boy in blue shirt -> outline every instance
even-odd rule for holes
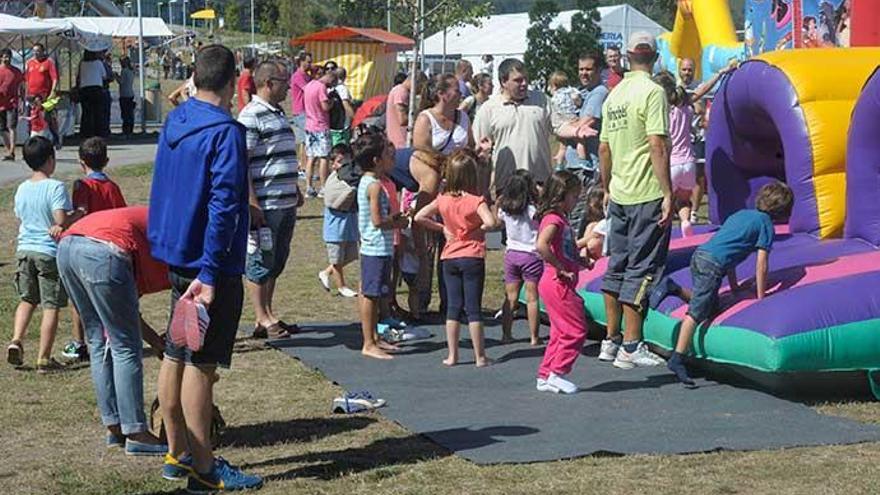
[[[327,250],[329,263],[328,267],[318,273],[318,278],[323,288],[327,291],[331,291],[331,279],[336,286],[338,292],[341,296],[350,298],[357,297],[358,293],[346,285],[343,271],[344,267],[358,258],[358,231],[357,208],[353,205],[349,210],[337,210],[325,205],[324,212],[323,237]],[[331,149],[331,156],[333,160],[331,173],[335,174],[346,163],[351,161],[351,146],[340,142]]]
[[[360,250],[361,262],[361,316],[363,340],[362,355],[379,359],[393,359],[386,351],[396,349],[378,338],[377,330],[379,307],[381,300],[390,296],[393,290],[391,278],[394,249],[392,232],[394,228],[407,228],[410,219],[402,214],[390,215],[390,201],[380,181],[394,166],[394,147],[382,133],[367,133],[360,136],[353,144],[354,162],[364,171],[357,192],[358,226],[361,242]]]
[[[73,212],[70,198],[62,182],[51,178],[56,166],[53,144],[46,138],[37,136],[29,139],[23,147],[24,160],[33,171],[31,178],[19,185],[15,195],[14,204],[15,213],[20,222],[16,253],[17,265],[15,284],[20,300],[15,316],[13,338],[7,349],[7,361],[14,366],[23,365],[23,351],[22,342],[36,306],[41,304],[43,311],[36,368],[39,374],[57,371],[63,367],[50,356],[58,325],[58,309],[67,306],[67,295],[61,283],[56,262],[57,245],[56,241],[65,228],[81,217],[84,211],[80,210]]]
[[[756,278],[757,299],[762,299],[765,294],[770,252],[774,239],[774,222],[786,221],[791,213],[793,197],[790,187],[780,182],[775,182],[762,186],[756,198],[756,209],[744,209],[730,216],[709,241],[698,248],[693,255],[690,266],[693,282],[693,293],[686,316],[681,325],[676,347],[666,365],[685,386],[694,386],[694,382],[689,376],[682,358],[687,352],[697,326],[711,317],[717,308],[718,291],[726,273],[732,292],[743,287],[737,283],[735,267],[757,249]]]

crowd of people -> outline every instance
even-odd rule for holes
[[[382,125],[351,127],[355,104],[345,83],[346,71],[332,62],[317,66],[308,52],[299,53],[291,67],[281,59],[243,60],[240,72],[233,52],[218,44],[199,49],[188,94],[168,116],[158,143],[149,207],[126,207],[120,190],[103,171],[109,157],[101,138],[86,139],[79,148],[84,177],[75,184],[72,202],[62,182],[51,178],[55,165],[53,142],[39,135],[27,140],[22,153],[34,175],[16,191],[15,210],[21,224],[18,240],[16,286],[21,297],[6,360],[15,366],[24,363],[23,335],[38,304],[43,308],[37,371],[43,373],[62,368],[51,356],[60,310],[71,296],[82,330],[74,330],[74,355],[89,356],[108,446],[121,446],[130,455],[164,455],[163,477],[186,480],[193,492],[259,487],[264,482],[212,454],[211,423],[216,367],[229,367],[246,293],[255,311],[254,337],[287,338],[299,332],[298,325],[279,319],[272,302],[290,253],[298,212],[306,200],[324,201],[323,236],[329,263],[316,274],[321,288],[348,298],[359,297],[363,357],[392,360],[413,326],[427,312],[436,278],[448,349],[443,366],[459,365],[461,320],[467,322],[477,368],[493,364],[484,347],[482,300],[486,276],[486,233],[501,230],[505,239],[502,339],[510,343],[522,287],[532,346],[542,345],[537,300],[543,301],[550,325],[544,357],[536,373],[537,391],[569,394],[579,390],[567,377],[586,339],[588,316],[577,290],[579,273],[608,256],[603,285],[608,323],[599,358],[621,369],[666,364],[682,383],[692,384],[683,360],[695,327],[713,313],[723,276],[739,289],[731,268],[758,250],[757,296],[764,296],[774,222],[784,220],[791,208],[791,191],[782,183],[769,183],[758,195],[757,208],[732,215],[692,259],[693,290],[684,290],[663,276],[675,213],[683,236],[691,235],[703,179],[697,148],[708,117],[703,99],[718,79],[695,85],[692,61],[683,61],[679,76],[654,72],[657,45],[651,34],[634,33],[626,47],[627,70],[620,49],[578,58],[578,88],[570,87],[565,73],[553,74],[550,98],[530,86],[527,67],[517,59],[502,60],[497,66],[499,92],[494,94],[492,78],[461,60],[453,74],[403,76],[388,93]],[[196,346],[174,338],[174,318],[164,340],[139,317],[138,297],[171,288],[171,315],[192,304],[204,309],[202,341]],[[641,321],[659,294],[691,301],[676,349],[667,363],[642,341]],[[142,337],[163,356],[157,392],[166,438],[158,439],[148,431],[143,409]],[[347,286],[344,268],[359,259],[360,288]],[[395,290],[401,279],[410,287],[405,312],[396,299]],[[299,160],[305,157],[305,191],[300,188]],[[560,142],[557,154],[551,148],[552,135]],[[290,95],[291,114],[281,107]]]

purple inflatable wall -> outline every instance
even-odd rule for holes
[[[847,146],[847,217],[845,223],[845,236],[849,238],[861,238],[876,246],[880,246],[880,202],[877,197],[880,192],[880,68],[878,68],[868,80],[855,106],[852,117]]]
[[[706,140],[707,179],[710,197],[710,220],[719,225],[730,215],[740,209],[754,206],[754,196],[762,185],[773,179],[783,180],[793,189],[795,202],[790,222],[792,232],[818,233],[819,222],[813,183],[813,164],[812,149],[803,112],[800,107],[796,91],[784,72],[762,60],[752,60],[746,62],[728,78],[717,93],[710,114],[711,123]]]

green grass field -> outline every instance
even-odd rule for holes
[[[598,456],[555,462],[521,465],[475,466],[377,414],[342,417],[329,414],[330,402],[341,390],[319,373],[282,354],[253,341],[240,340],[231,371],[222,371],[215,395],[228,423],[218,454],[266,478],[265,494],[564,494],[587,493],[616,494],[877,494],[880,443],[753,452],[722,452],[681,456]],[[30,369],[15,370],[4,363],[0,368],[0,460],[0,494],[142,494],[173,493],[183,485],[160,479],[160,459],[127,458],[118,450],[106,450],[88,368],[79,364],[58,375],[39,376]],[[320,203],[312,200],[301,210],[290,263],[278,283],[279,291],[275,305],[287,321],[356,320],[355,304],[320,290],[315,275],[327,262],[320,236],[322,225]],[[0,189],[0,280],[5,280],[0,296],[0,315],[9,338],[16,301],[11,282],[17,225],[12,213],[13,186]],[[152,167],[144,165],[110,171],[122,188],[130,204],[146,203]],[[849,402],[818,405],[819,411],[880,424],[880,402]],[[167,293],[146,297],[141,304],[146,319],[159,329],[167,320]],[[501,253],[490,253],[486,307],[496,307],[502,298],[499,284]],[[145,393],[148,404],[154,396],[159,360],[145,356]],[[38,325],[33,324],[25,346],[27,364],[33,364]],[[55,349],[59,353],[70,332],[69,315],[65,311]],[[252,324],[252,311],[246,307],[241,327]],[[356,284],[357,265],[348,268],[352,287]],[[363,359],[352,351],[351,360]]]

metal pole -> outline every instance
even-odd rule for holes
[[[142,133],[146,134],[146,119],[145,96],[145,71],[144,56],[143,33],[143,20],[141,8],[141,0],[137,0],[137,6],[138,26],[139,30],[138,37],[139,81],[140,89],[140,102],[141,116],[142,120],[141,125]]]
[[[251,41],[251,55],[252,57],[256,55],[255,34],[255,7],[254,0],[250,0],[250,12],[251,20],[250,18]]]
[[[386,30],[390,32],[391,30],[391,10],[392,6],[391,4],[391,0],[387,0],[386,7]]]
[[[419,44],[419,52],[423,54],[420,60],[420,68],[424,73],[425,67],[425,62],[423,53],[424,51],[424,43],[425,21],[425,4],[424,0],[419,0],[419,31],[417,39],[417,43]]]
[[[169,0],[168,5],[169,21],[169,25],[173,26],[173,19],[172,2]]]
[[[442,60],[442,66],[441,73],[446,73],[447,46],[446,41],[447,43],[447,29],[444,25],[443,34]]]
[[[418,12],[413,12],[413,31],[415,43],[413,49],[413,57],[409,76],[410,78],[410,92],[408,112],[407,137],[406,141],[407,147],[411,147],[412,143],[416,93],[417,89],[416,85],[417,79],[416,75],[419,70],[418,64],[419,54],[420,35],[419,26],[419,17]]]

